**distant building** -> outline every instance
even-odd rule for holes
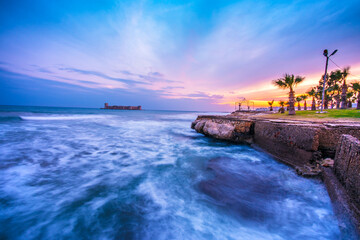
[[[105,109],[120,110],[141,110],[142,107],[140,106],[119,106],[115,105],[113,106],[109,106],[108,103],[105,103],[104,106],[105,107],[101,109]]]

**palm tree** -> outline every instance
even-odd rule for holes
[[[298,104],[298,109],[300,112],[301,108],[300,102],[302,101],[302,97],[301,96],[297,96],[299,97],[296,97],[295,101],[296,100]]]
[[[350,109],[352,108],[352,104],[354,99],[352,97],[354,96],[354,92],[347,92],[347,100],[348,98],[347,104],[347,108],[351,108]]]
[[[331,88],[333,94],[332,95],[336,102],[336,108],[340,108],[341,93],[340,89],[341,90],[339,83],[341,82],[342,78],[342,74],[341,70],[331,71],[328,83]]]
[[[286,111],[289,111],[289,101],[288,101],[284,102],[284,103],[286,107]]]
[[[312,89],[307,92],[306,93],[310,96],[312,97],[312,101],[311,110],[315,111],[316,109],[316,105],[315,98],[316,92],[314,86]]]
[[[268,101],[268,103],[270,107],[270,111],[273,111],[273,107],[272,106],[274,102],[274,100],[270,101]]]
[[[315,97],[317,101],[317,105],[320,106],[322,103],[322,86],[321,88],[318,86],[317,85],[315,92]],[[326,90],[325,93],[326,95]],[[325,105],[324,107],[326,107]],[[325,104],[325,101],[324,102]]]
[[[285,102],[281,100],[280,102],[279,100],[279,105],[281,106],[280,111],[280,113],[284,113],[285,111],[284,107],[285,103]]]
[[[322,99],[323,85],[323,83],[324,75],[323,75],[319,82],[319,85],[315,88],[317,88],[317,98],[319,99],[320,103],[321,104],[322,104],[322,100],[324,100],[323,105],[324,103],[324,109],[328,109],[328,105],[332,98],[331,97],[329,94],[330,93],[332,89],[329,86],[329,78],[328,74],[326,77],[327,81],[326,80],[327,84],[325,86],[324,95],[324,99]]]
[[[308,95],[307,94],[303,94],[300,96],[304,102],[304,110],[307,110],[307,104],[306,100],[308,97]]]
[[[349,71],[350,67],[345,67],[342,72],[342,80],[343,82],[341,96],[341,109],[346,109],[347,107],[347,90],[348,88],[346,83],[346,79],[349,74]]]
[[[278,87],[282,89],[289,89],[289,115],[295,115],[295,109],[294,104],[295,100],[294,93],[295,95],[294,88],[295,87],[305,79],[304,77],[291,75],[289,74],[285,74],[283,78],[279,78],[279,79],[273,81],[273,84]]]
[[[354,91],[358,93],[357,96],[357,105],[356,109],[360,110],[360,82],[356,82],[352,83],[352,86],[351,86]]]
[[[324,108],[324,109],[328,109],[329,105],[329,102],[333,101],[332,100],[331,96],[326,93],[325,93]],[[324,91],[327,92],[327,90]]]

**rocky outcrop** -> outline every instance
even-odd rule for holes
[[[348,135],[342,135],[341,139],[340,139],[336,153],[334,164],[334,169],[335,173],[339,180],[343,185],[350,196],[354,201],[358,209],[357,210],[360,217],[360,141],[356,138],[352,136]]]
[[[339,141],[342,135],[346,134],[357,138],[360,139],[360,125],[358,124],[353,124],[349,123],[345,124],[337,123],[324,123],[320,125],[319,138],[319,150],[327,157],[334,158],[335,156],[335,152],[336,152]]]
[[[236,126],[234,126],[230,124],[218,123],[211,121],[207,121],[203,127],[203,131],[205,135],[209,135],[215,138],[222,139],[228,139],[232,140],[235,127]]]
[[[334,211],[338,219],[340,229],[343,235],[341,239],[358,239],[357,237],[360,233],[360,217],[354,207],[354,201],[349,195],[346,190],[337,177],[334,173],[333,168],[322,167],[322,178],[325,184],[333,206]]]
[[[195,121],[193,122],[191,127],[198,132],[203,134],[209,136],[219,139],[241,143],[252,143],[253,137],[253,129],[254,123],[252,120],[242,119],[234,119],[223,117],[217,117],[209,118],[206,116],[200,117]]]
[[[298,123],[291,121],[256,120],[245,118],[222,116],[200,116],[192,124],[192,128],[205,135],[219,139],[242,143],[253,144],[268,152],[278,159],[289,165],[296,167],[301,167],[305,164],[310,163],[315,160],[319,153],[317,152],[319,145],[319,125]]]
[[[313,155],[318,149],[319,144],[318,131],[318,125],[304,124],[282,121],[256,121],[255,127],[254,142],[263,149],[275,156],[275,157],[288,164],[294,166],[302,166],[312,162],[315,160]]]
[[[192,123],[192,127],[198,132],[214,138],[241,143],[255,144],[257,146],[271,154],[278,159],[294,167],[301,167],[305,164],[311,164],[320,159],[329,157],[334,158],[339,139],[344,134],[348,134],[360,138],[360,124],[322,123],[315,123],[302,121],[259,119],[244,115],[240,116],[213,116],[205,115],[199,117]]]

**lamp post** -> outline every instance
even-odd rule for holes
[[[326,48],[323,53],[323,54],[326,58],[325,74],[324,75],[323,83],[322,98],[321,109],[320,113],[325,113],[323,112],[324,106],[325,90],[326,79],[327,73],[328,62],[329,58],[333,55],[338,51],[337,49],[335,50],[328,56],[328,51]]]

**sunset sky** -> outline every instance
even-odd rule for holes
[[[276,89],[270,82],[286,73],[305,76],[307,80],[295,90],[298,95],[316,84],[324,72],[325,58],[322,53],[325,48],[339,51],[331,58],[339,67],[351,66],[350,80],[360,79],[360,0],[350,1],[211,1],[144,1],[74,0],[70,1],[24,0],[24,1],[0,1],[0,105],[28,105],[82,107],[102,107],[104,102],[114,105],[142,105],[144,109],[227,111],[234,109],[234,102],[240,97],[255,100],[258,106],[272,99],[279,100],[287,96],[287,91]],[[337,65],[329,61],[329,71],[337,69]]]

